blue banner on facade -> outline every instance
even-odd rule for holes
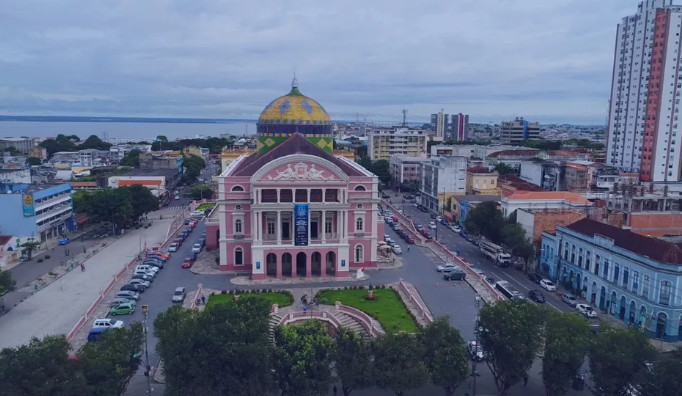
[[[295,246],[308,246],[308,225],[309,219],[308,204],[295,204],[294,213],[295,231],[294,233],[295,237],[294,238]]]
[[[22,198],[23,209],[23,213],[24,217],[31,217],[35,215],[34,202],[33,195],[31,194],[24,194]]]

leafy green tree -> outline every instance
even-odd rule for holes
[[[481,203],[471,210],[469,211],[465,220],[466,231],[472,234],[482,235],[493,242],[498,244],[501,240],[501,230],[503,227],[505,222],[501,212],[497,208],[497,203],[491,201]]]
[[[87,212],[87,205],[89,204],[91,192],[83,190],[73,191],[72,197],[73,205],[73,211],[76,213],[82,213]]]
[[[190,193],[193,199],[197,200],[202,199],[209,199],[213,197],[214,193],[213,189],[206,185],[196,185],[191,188]]]
[[[337,351],[335,361],[335,366],[337,375],[342,384],[341,388],[345,396],[351,395],[351,391],[368,387],[373,384],[373,358],[371,348],[355,331],[341,326],[339,330],[337,340]]]
[[[433,384],[443,387],[447,396],[453,395],[458,386],[468,377],[469,361],[464,340],[458,330],[450,326],[447,317],[441,317],[420,330],[417,338],[425,350],[423,360],[429,372]]]
[[[645,370],[640,383],[640,394],[645,395],[674,396],[679,396],[682,391],[682,376],[679,374],[682,373],[682,348],[678,348],[666,356],[662,356],[653,364],[653,368]]]
[[[397,334],[388,333],[374,340],[374,371],[376,383],[380,388],[392,390],[397,396],[401,396],[407,391],[418,388],[424,385],[428,379],[429,373],[425,364],[422,360],[425,351],[414,335],[402,332]]]
[[[479,339],[486,354],[486,363],[492,373],[500,396],[505,395],[509,388],[526,377],[528,372],[541,345],[544,310],[534,304],[519,300],[503,301],[484,306],[481,310],[479,325],[483,330],[479,332]]]
[[[200,174],[201,170],[206,167],[205,161],[201,158],[195,155],[191,155],[184,157],[183,162],[184,173],[183,178],[187,181],[195,181]]]
[[[499,175],[516,174],[516,170],[510,166],[505,163],[499,162],[501,163],[496,164],[494,168],[494,170],[498,172]]]
[[[14,348],[3,349],[0,354],[0,396],[30,395],[35,396],[83,396],[88,395],[82,373],[77,371],[73,361],[69,360],[68,353],[70,346],[64,335],[58,336],[48,336],[42,339],[32,338],[29,344]]]
[[[60,133],[55,139],[48,139],[42,142],[41,142],[39,146],[45,148],[49,158],[56,152],[65,151],[76,151],[76,145],[71,138],[66,136]]]
[[[26,252],[29,262],[32,258],[32,252],[38,248],[40,246],[41,242],[32,237],[28,237],[26,241],[22,243],[17,245],[18,247],[22,248],[22,252]]]
[[[78,150],[89,149],[108,150],[113,144],[105,142],[95,135],[90,135],[87,139],[78,145]]]
[[[570,382],[578,372],[583,363],[588,350],[591,337],[591,332],[587,321],[583,318],[572,313],[563,313],[551,311],[548,315],[545,331],[545,343],[543,361],[542,378],[548,396],[559,396],[564,394],[568,391]]]
[[[142,154],[142,151],[135,149],[133,149],[124,156],[120,163],[123,166],[128,166],[132,167],[139,168],[140,164],[139,156]]]
[[[7,292],[15,291],[16,282],[9,271],[0,271],[0,297]]]
[[[600,331],[594,339],[589,352],[590,367],[596,390],[600,395],[626,395],[630,387],[645,368],[645,362],[654,360],[656,353],[648,338],[643,332],[633,329],[617,329],[602,323]]]
[[[80,142],[81,140],[79,136],[75,135],[70,135],[66,137],[69,140],[73,142]]]
[[[154,196],[151,190],[141,185],[130,185],[132,186],[120,187],[129,190],[131,202],[131,218],[135,220],[147,213],[153,211],[158,210],[159,206],[159,202],[158,198]]]
[[[175,306],[158,316],[154,323],[155,333],[158,338],[157,350],[164,362],[164,369],[166,376],[166,394],[173,396],[190,394],[221,395],[233,394],[238,395],[259,395],[268,394],[272,389],[271,364],[271,354],[268,325],[270,305],[266,300],[257,296],[253,298],[244,298],[229,303],[209,305],[203,312],[188,310]]]
[[[308,321],[301,325],[293,327],[277,327],[274,334],[276,347],[274,353],[274,376],[283,395],[318,395],[328,392],[332,381],[332,376],[330,367],[335,355],[335,340],[331,338],[322,324],[317,321]]]
[[[143,336],[143,328],[141,323],[134,321],[129,329],[123,328],[105,332],[97,343],[87,343],[78,354],[79,361],[86,381],[87,394],[94,396],[118,396],[124,393],[128,383],[140,365],[140,354],[142,350]]]
[[[34,157],[28,157],[26,161],[26,163],[30,166],[38,166],[42,164],[42,160],[40,158]]]

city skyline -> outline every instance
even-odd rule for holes
[[[400,120],[402,108],[408,109],[408,122],[428,121],[429,114],[439,111],[470,114],[472,122],[498,122],[518,116],[545,123],[606,124],[616,25],[636,8],[638,1],[543,1],[524,0],[511,3],[500,1],[421,4],[401,4],[400,10],[383,1],[368,5],[353,1],[321,7],[301,2],[259,4],[257,9],[248,3],[193,5],[182,3],[151,2],[118,4],[114,7],[86,2],[73,6],[67,15],[62,4],[52,1],[40,2],[40,8],[26,2],[7,5],[1,16],[3,37],[0,41],[0,72],[6,77],[0,85],[0,108],[5,115],[68,115],[256,119],[264,101],[285,93],[295,70],[303,93],[321,100],[333,119]]]

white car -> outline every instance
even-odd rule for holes
[[[450,225],[450,227],[449,227],[453,232],[457,233],[461,232],[461,230],[459,226],[455,225]]]
[[[123,321],[106,318],[101,318],[103,319],[95,319],[94,323],[92,328],[122,328],[124,324]]]
[[[190,215],[192,217],[201,217],[205,216],[205,213],[203,211],[195,210],[197,211],[193,211]]]
[[[597,314],[593,307],[592,308],[589,304],[585,304],[579,303],[581,304],[576,304],[576,310],[585,316],[589,318],[596,318]]]
[[[542,279],[539,283],[540,286],[544,289],[548,291],[552,292],[556,291],[556,287],[553,283],[553,282],[547,279]]]
[[[437,266],[437,271],[442,272],[447,269],[457,269],[458,271],[459,267],[456,264],[452,263],[445,263],[447,264]]]
[[[195,243],[192,248],[192,251],[197,253],[201,252],[202,247],[201,243]]]
[[[179,287],[177,288],[176,288],[172,297],[172,302],[175,303],[182,303],[185,299],[187,293],[185,287]]]
[[[432,229],[436,229],[436,227],[437,227],[435,222],[429,222],[428,227]]]
[[[392,248],[394,253],[397,254],[401,254],[402,252],[402,251],[401,247],[397,244],[394,244]]]
[[[134,284],[141,284],[147,288],[152,284],[148,281],[145,281],[140,279],[132,279],[127,283]]]
[[[173,244],[172,242],[168,248],[168,251],[171,252],[177,252],[179,245],[178,244],[174,242]]]

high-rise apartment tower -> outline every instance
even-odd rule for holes
[[[682,92],[682,74],[680,58],[682,51],[682,6],[672,5],[672,0],[647,0],[639,3],[637,14],[627,17],[618,25],[614,53],[614,61],[607,138],[607,164],[629,171],[639,172],[642,181],[673,182],[682,180],[682,173],[680,157],[682,148],[682,116],[679,112]]]

